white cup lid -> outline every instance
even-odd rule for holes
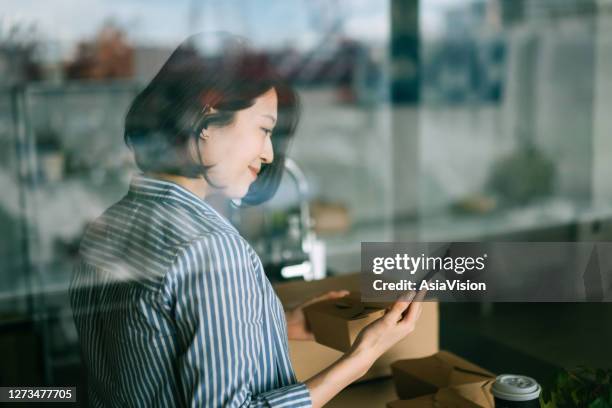
[[[503,374],[496,377],[496,381],[492,386],[491,391],[494,396],[501,399],[511,401],[529,401],[539,397],[541,390],[540,385],[533,378],[521,375]]]

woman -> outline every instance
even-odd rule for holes
[[[363,330],[352,349],[330,367],[303,383],[297,382],[289,358],[287,339],[311,339],[301,307],[285,313],[265,274],[257,254],[228,221],[203,200],[210,195],[219,194],[251,204],[263,202],[275,193],[282,173],[284,156],[297,122],[298,106],[296,94],[284,83],[265,60],[250,53],[241,40],[228,36],[199,34],[189,38],[177,48],[149,85],[136,97],[126,116],[125,138],[142,173],[133,178],[128,194],[89,226],[81,245],[80,254],[71,286],[71,300],[85,364],[89,374],[89,397],[93,407],[256,406],[290,407],[322,406],[343,388],[364,374],[379,356],[413,329],[422,306],[406,298],[393,304],[384,317]],[[342,296],[346,292],[332,292],[312,301]]]

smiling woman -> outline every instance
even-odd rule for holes
[[[92,406],[174,406],[279,405],[289,401],[295,406],[311,405],[306,384],[297,383],[282,339],[287,337],[286,316],[262,269],[258,257],[234,227],[202,199],[215,192],[253,204],[268,200],[277,189],[284,164],[284,157],[298,117],[298,96],[280,79],[266,59],[249,50],[243,39],[223,34],[199,34],[188,38],[175,50],[148,86],[135,98],[126,116],[124,137],[142,173],[133,177],[128,194],[90,225],[83,239],[71,287],[71,303],[90,382],[89,397]]]
[[[89,379],[89,405],[96,407],[177,407],[190,406],[293,407],[322,406],[349,383],[362,376],[380,355],[413,330],[421,307],[406,301],[397,302],[387,315],[363,331],[352,350],[331,366],[305,382],[297,382],[289,356],[288,339],[310,340],[314,338],[306,323],[302,305],[285,312],[264,271],[257,253],[228,221],[203,200],[215,192],[253,204],[270,198],[278,187],[288,145],[297,121],[297,96],[280,80],[266,60],[251,53],[241,40],[229,36],[211,37],[201,34],[189,38],[171,56],[151,83],[136,97],[126,117],[125,140],[134,152],[136,162],[143,174],[134,175],[128,194],[89,226],[82,241],[70,289],[71,304]],[[341,291],[324,294],[314,300],[334,299],[347,294]]]
[[[126,117],[124,138],[134,152],[137,165],[143,172],[191,178],[204,177],[209,188],[232,198],[241,198],[244,204],[258,204],[270,198],[278,187],[282,173],[285,155],[298,120],[299,108],[297,95],[281,78],[265,56],[250,50],[245,40],[234,36],[222,34],[198,34],[188,38],[172,54],[152,81],[135,99]],[[258,173],[256,181],[252,181],[253,171]]]
[[[273,163],[274,153],[271,138],[272,130],[276,122],[277,102],[277,95],[275,89],[271,89],[255,99],[255,103],[250,107],[237,112],[232,124],[223,127],[211,126],[202,130],[199,136],[203,142],[203,152],[196,152],[203,163],[210,163],[207,176],[210,188],[220,190],[226,197],[241,198],[247,194],[249,186],[257,177],[262,167]]]

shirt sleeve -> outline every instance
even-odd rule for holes
[[[191,243],[180,250],[174,263],[166,289],[174,294],[179,345],[177,373],[185,405],[213,407],[227,406],[254,407],[308,407],[312,405],[309,391],[304,383],[296,383],[272,389],[267,385],[266,391],[258,392],[268,380],[265,375],[277,368],[261,364],[260,354],[266,352],[263,346],[263,307],[263,301],[245,244],[240,237],[228,234],[210,234]]]

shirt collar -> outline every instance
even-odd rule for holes
[[[167,199],[179,201],[192,210],[207,217],[213,217],[219,219],[223,225],[227,226],[234,232],[238,233],[235,227],[228,220],[205,201],[187,189],[173,182],[152,177],[141,173],[136,173],[132,178],[129,189],[129,194],[156,200],[162,200]]]

